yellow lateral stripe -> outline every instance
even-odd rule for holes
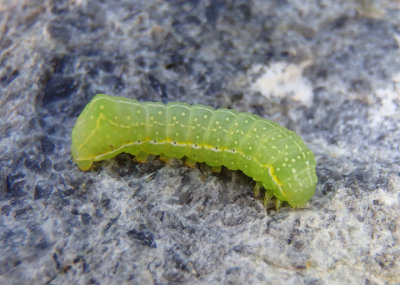
[[[98,161],[109,155],[123,151],[124,148],[134,145],[141,145],[145,143],[149,143],[157,145],[166,144],[171,144],[174,146],[191,147],[200,149],[201,148],[217,152],[226,152],[237,153],[242,156],[248,158],[242,151],[235,149],[235,151],[224,147],[220,147],[216,148],[217,147],[207,144],[195,144],[191,142],[177,142],[173,144],[171,139],[159,140],[154,144],[154,139],[146,138],[143,140],[137,141],[124,144],[121,147],[99,155],[83,158],[75,158],[76,161],[84,161],[88,160],[93,161]],[[274,182],[278,187],[280,191],[282,196],[285,196],[281,188],[282,184],[276,175],[273,166],[268,164],[262,164],[255,158],[252,159],[261,167],[264,168],[268,168],[268,172],[270,176]],[[81,146],[85,143],[84,142]]]

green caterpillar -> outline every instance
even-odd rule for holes
[[[299,137],[293,132],[273,122],[252,114],[225,109],[216,109],[206,106],[174,102],[166,104],[154,102],[141,102],[121,97],[114,97],[98,94],[88,103],[79,117],[72,131],[72,157],[81,170],[89,170],[93,162],[111,158],[123,152],[141,157],[151,154],[179,158],[186,157],[194,162],[204,162],[212,167],[225,166],[232,170],[240,170],[258,182],[254,193],[258,195],[261,184],[266,190],[264,205],[274,195],[278,203],[286,201],[293,207],[304,207],[314,194],[317,180],[314,156]]]

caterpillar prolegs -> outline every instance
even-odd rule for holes
[[[135,100],[98,94],[94,97],[83,110],[72,131],[72,157],[81,170],[89,170],[93,162],[111,158],[123,152],[139,156],[145,154],[161,155],[178,158],[186,157],[195,162],[204,162],[213,167],[224,166],[232,170],[240,170],[257,182],[257,186],[262,185],[266,190],[266,197],[273,195],[280,201],[286,201],[293,207],[303,207],[314,194],[317,180],[314,155],[306,146],[300,137],[293,132],[271,121],[263,119],[256,115],[228,109],[214,109],[208,106],[173,102],[166,104],[155,102],[140,102]]]

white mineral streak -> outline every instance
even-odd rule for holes
[[[312,63],[310,61],[306,61],[297,65],[284,62],[275,62],[268,66],[257,65],[250,69],[250,74],[261,74],[251,86],[252,90],[259,92],[267,98],[277,97],[284,98],[288,97],[296,101],[300,102],[304,105],[309,106],[312,102],[312,86],[308,79],[303,76],[303,70]]]

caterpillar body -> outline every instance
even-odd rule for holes
[[[280,201],[286,201],[293,207],[303,207],[314,194],[317,180],[314,155],[306,146],[300,137],[293,132],[271,121],[263,119],[256,115],[228,109],[214,109],[208,106],[173,102],[166,104],[154,102],[140,102],[135,100],[98,94],[86,106],[79,117],[72,131],[72,145],[71,150],[73,158],[81,170],[89,170],[93,162],[111,158],[122,152],[134,155],[149,154],[179,158],[186,157],[195,162],[204,162],[211,166],[224,166],[232,170],[240,170],[260,184]]]

